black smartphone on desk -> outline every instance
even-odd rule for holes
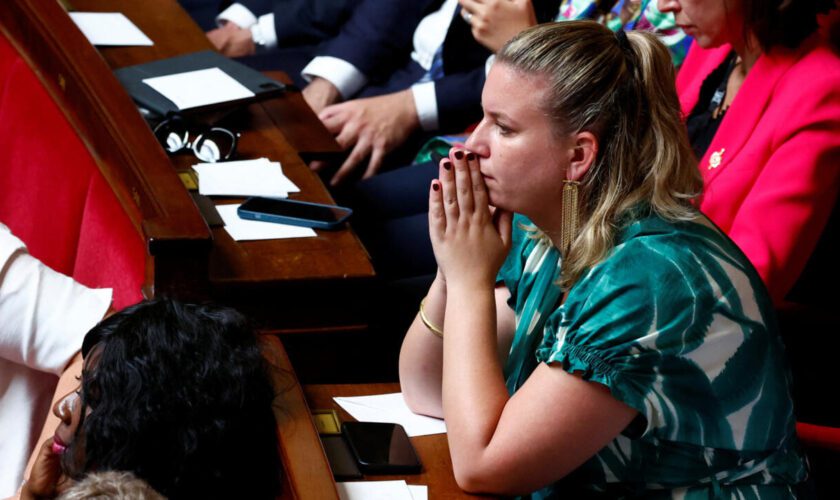
[[[287,199],[280,199],[256,197],[251,197],[241,204],[237,212],[240,218],[245,219],[286,224],[323,229],[336,229],[349,218],[353,211],[349,208]]]
[[[421,473],[422,465],[404,428],[400,424],[365,422],[343,422],[342,427],[342,433],[362,472],[368,474],[412,474]]]
[[[349,448],[343,436],[339,435],[321,435],[320,437],[333,474],[336,480],[359,479],[363,477],[356,460]]]

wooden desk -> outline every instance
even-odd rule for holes
[[[234,242],[224,228],[211,228],[212,244],[208,255],[194,255],[207,268],[202,275],[183,281],[184,269],[202,267],[176,258],[166,272],[181,279],[177,285],[162,276],[156,277],[154,287],[157,292],[174,290],[191,298],[209,298],[232,305],[256,319],[259,325],[287,332],[358,328],[366,323],[365,291],[374,274],[368,255],[356,236],[349,228],[337,231],[318,231],[318,237],[286,240]],[[322,203],[334,203],[321,181],[301,160],[298,150],[311,156],[319,153],[334,154],[339,147],[298,94],[294,94],[252,105],[234,117],[236,128],[242,131],[239,148],[240,158],[267,157],[281,162],[286,175],[301,188],[301,193],[295,198]],[[70,0],[75,9],[87,11],[121,11],[155,42],[152,47],[103,47],[98,51],[112,69],[212,48],[204,34],[174,0]],[[187,170],[197,160],[189,154],[170,157],[176,171]],[[151,131],[146,127],[134,133],[151,137]]]
[[[274,411],[278,427],[278,438],[284,471],[283,491],[282,498],[325,500],[337,500],[338,496],[333,477],[301,388],[282,345],[275,336],[266,335],[262,337],[265,357],[273,368],[272,373],[277,394]]]
[[[445,434],[414,437],[411,440],[418,453],[423,464],[423,471],[420,475],[390,476],[365,476],[369,480],[384,480],[405,479],[408,484],[420,484],[429,486],[429,498],[433,500],[445,499],[488,498],[488,497],[471,495],[464,492],[458,487],[453,474],[447,439]],[[357,396],[400,392],[399,384],[374,384],[304,385],[303,389],[310,409],[335,409],[342,420],[355,420],[333,401],[333,396]]]

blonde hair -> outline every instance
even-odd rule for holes
[[[130,472],[122,471],[102,471],[88,474],[80,481],[74,484],[60,496],[58,500],[167,500],[164,496],[160,494],[147,483]]]
[[[496,61],[526,75],[543,75],[548,81],[548,89],[541,105],[551,121],[558,136],[588,131],[597,136],[599,149],[594,163],[580,181],[580,229],[564,259],[560,284],[567,289],[588,269],[604,259],[613,246],[616,232],[634,208],[645,207],[669,221],[694,220],[699,214],[691,202],[702,192],[702,180],[681,119],[671,59],[666,47],[650,33],[637,32],[616,34],[593,21],[567,21],[539,25],[519,34],[500,50]]]

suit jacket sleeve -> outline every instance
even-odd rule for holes
[[[480,120],[482,115],[481,106],[481,94],[486,79],[485,68],[482,66],[469,71],[449,75],[435,81],[435,93],[438,110],[438,120],[440,129],[445,132],[462,131],[468,126]]]
[[[302,0],[273,0],[274,22],[278,46],[312,45],[320,43],[337,35],[346,21],[349,19],[360,0],[338,0],[324,1]]]
[[[360,0],[338,35],[328,42],[318,55],[335,57],[350,63],[371,80],[384,79],[405,62],[411,51],[413,35],[417,26],[434,0]]]

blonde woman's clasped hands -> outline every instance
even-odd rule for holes
[[[512,216],[510,212],[490,207],[487,190],[480,168],[478,156],[463,149],[453,147],[448,158],[440,162],[439,179],[432,182],[430,190],[429,211],[430,236],[440,272],[445,278],[449,287],[459,284],[470,286],[493,287],[496,275],[504,260],[510,247],[511,224]]]

